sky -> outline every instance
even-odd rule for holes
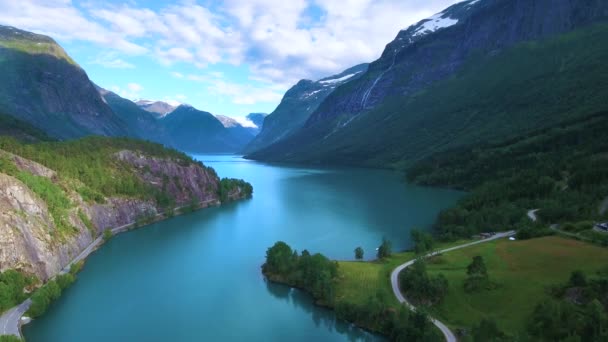
[[[300,79],[318,79],[338,73],[356,64],[373,61],[380,56],[386,44],[393,40],[399,31],[444,9],[459,0],[310,0],[140,1],[0,0],[0,24],[48,35],[54,38],[87,73],[93,82],[131,100],[147,99],[189,104],[199,109],[240,119],[251,112],[270,113],[275,109],[285,92]]]

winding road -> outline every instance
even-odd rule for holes
[[[414,263],[416,259],[414,259],[402,264],[393,270],[391,274],[391,283],[393,292],[399,302],[407,305],[410,310],[414,311],[417,309],[412,304],[408,302],[399,289],[399,273]],[[515,235],[515,231],[509,231],[507,232],[499,233],[489,238],[484,239],[448,248],[439,251],[431,252],[423,257],[429,257],[438,254],[440,254],[455,250],[490,241]],[[441,330],[447,342],[456,342],[457,340],[454,334],[445,324],[438,320],[431,317],[430,320],[435,326]]]
[[[527,216],[534,222],[538,221],[537,220],[536,212],[540,209],[532,209],[527,212]]]
[[[0,335],[13,335],[21,338],[19,327],[19,321],[22,316],[29,308],[31,304],[31,300],[27,299],[27,300],[15,307],[5,312],[0,318]]]

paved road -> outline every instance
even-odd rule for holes
[[[19,337],[21,337],[19,329],[19,321],[22,316],[29,308],[31,304],[31,300],[27,299],[26,301],[15,307],[5,312],[0,318],[0,335],[13,335]]]
[[[537,220],[536,212],[540,209],[532,209],[527,212],[527,216],[534,222],[538,221]]]
[[[407,262],[395,268],[391,274],[391,283],[394,294],[400,303],[407,305],[410,310],[415,311],[415,306],[408,302],[399,289],[399,273],[406,268],[412,265],[415,261],[415,259]],[[508,231],[510,232],[499,233],[489,238],[476,241],[430,253],[424,256],[427,257],[451,251],[494,240],[515,235],[515,231]],[[457,340],[452,331],[443,323],[431,317],[431,321],[435,326],[441,330],[447,342],[456,342]]]

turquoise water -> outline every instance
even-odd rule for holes
[[[331,311],[313,306],[310,298],[302,292],[266,282],[260,272],[266,249],[279,239],[297,249],[323,253],[334,259],[352,259],[354,247],[364,247],[366,259],[372,257],[383,236],[391,240],[395,249],[409,248],[409,230],[413,227],[429,228],[439,210],[453,204],[462,194],[453,191],[420,187],[404,184],[401,175],[387,171],[360,169],[318,169],[267,165],[231,156],[194,156],[216,169],[220,176],[243,178],[254,185],[254,198],[215,208],[207,209],[154,224],[115,237],[89,258],[77,281],[50,309],[43,317],[24,327],[24,335],[29,342],[49,341],[253,341],[334,341],[379,339],[335,318]]]

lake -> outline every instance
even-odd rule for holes
[[[223,155],[198,155],[194,157],[215,168],[221,177],[243,178],[254,186],[253,198],[177,217],[116,236],[90,256],[76,283],[40,318],[23,327],[26,341],[230,341],[253,340],[276,341],[340,341],[381,339],[334,318],[332,311],[314,306],[310,297],[302,292],[266,282],[259,270],[268,248],[280,239],[300,251],[320,252],[333,259],[352,260],[356,246],[364,247],[366,258],[372,258],[383,237],[392,241],[394,251],[410,247],[409,232],[412,227],[429,228],[440,210],[453,204],[463,193],[454,191],[409,185],[403,182],[403,175],[391,171],[347,168],[316,168],[270,165]]]

